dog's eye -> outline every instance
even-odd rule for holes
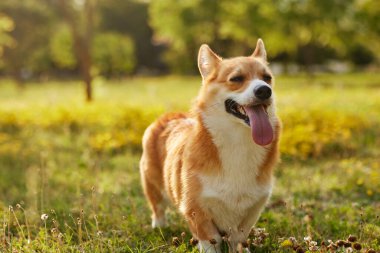
[[[267,82],[267,83],[271,82],[272,78],[271,75],[267,74],[264,74],[263,77],[263,81]]]
[[[229,79],[230,82],[239,83],[243,82],[244,80],[244,76],[240,75],[236,76],[235,76]]]

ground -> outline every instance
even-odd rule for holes
[[[0,230],[0,251],[27,252],[180,252],[196,251],[189,241],[191,236],[185,222],[173,208],[168,210],[169,227],[161,230],[150,229],[150,214],[140,186],[138,163],[141,151],[141,136],[146,126],[163,112],[187,110],[200,85],[200,77],[163,77],[159,78],[138,78],[116,81],[107,81],[99,78],[94,82],[95,101],[90,104],[84,102],[83,87],[77,82],[57,82],[29,83],[21,91],[11,80],[0,80],[0,214],[4,223]],[[369,249],[380,250],[380,74],[357,74],[278,77],[276,88],[279,112],[284,124],[283,137],[281,143],[282,161],[276,169],[276,182],[273,195],[256,227],[263,228],[252,231],[248,245],[252,252],[275,252],[294,251],[296,244],[306,250],[312,250],[316,240],[317,250],[322,251],[330,244],[327,240],[346,240],[350,234],[358,238],[354,247],[362,246],[362,253]],[[344,246],[337,250],[344,253]]]

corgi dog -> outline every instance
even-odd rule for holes
[[[220,246],[223,235],[228,238],[229,248],[232,252],[245,241],[259,217],[271,194],[273,182],[272,170],[279,158],[278,146],[281,124],[276,114],[274,87],[274,80],[266,59],[266,52],[263,41],[259,39],[253,54],[247,57],[237,57],[223,60],[206,45],[200,47],[198,58],[198,65],[202,79],[200,91],[190,112],[186,114],[178,113],[164,115],[149,126],[143,136],[143,151],[140,163],[140,170],[143,189],[152,212],[152,227],[165,226],[165,210],[169,200],[175,205],[187,221],[193,237],[199,241],[198,246],[202,252],[221,252]]]

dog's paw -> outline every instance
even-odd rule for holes
[[[248,246],[245,242],[245,246],[243,243],[238,243],[237,248],[236,247],[237,252],[242,253],[251,253],[250,249],[249,248],[249,244]]]
[[[160,217],[162,218],[152,218],[152,228],[161,228],[166,227],[166,221],[165,217]]]
[[[220,244],[215,241],[217,243],[210,243],[210,241],[205,241],[201,240],[198,245],[198,248],[200,252],[205,253],[221,253]]]

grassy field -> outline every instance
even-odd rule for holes
[[[191,99],[196,96],[201,80],[197,77],[164,77],[160,78],[140,78],[111,82],[100,79],[95,80],[95,102],[88,104],[84,102],[82,86],[77,82],[29,83],[24,90],[19,90],[10,80],[0,80],[0,216],[2,220],[0,231],[0,252],[197,252],[189,241],[191,237],[185,222],[173,208],[167,211],[170,227],[160,230],[151,230],[150,225],[150,214],[140,186],[138,168],[141,136],[146,126],[160,114],[166,111],[186,110],[190,105]],[[304,250],[326,252],[329,241],[346,240],[350,234],[358,238],[350,247],[362,248],[359,252],[366,252],[371,249],[380,253],[380,74],[351,74],[315,76],[279,77],[276,86],[279,112],[284,125],[284,130],[281,145],[282,161],[276,170],[276,184],[272,198],[257,224],[258,229],[251,232],[249,246],[252,252],[293,252],[296,245]],[[313,248],[314,243],[303,239],[308,236],[318,244]],[[338,247],[336,252],[346,252],[348,248]]]

